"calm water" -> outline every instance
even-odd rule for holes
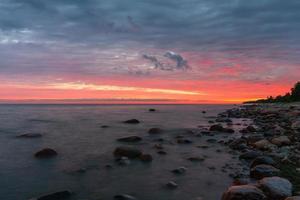
[[[202,137],[192,137],[193,145],[164,144],[168,155],[159,155],[153,147],[157,142],[152,141],[154,136],[149,136],[147,130],[152,127],[159,127],[167,131],[161,137],[171,141],[175,141],[174,136],[180,134],[184,134],[183,128],[196,129],[200,125],[208,125],[209,116],[214,116],[218,113],[232,107],[228,105],[187,105],[183,106],[169,105],[115,105],[111,106],[63,105],[0,105],[0,199],[7,200],[25,200],[47,193],[68,189],[74,192],[72,199],[88,200],[113,199],[114,195],[122,193],[131,194],[142,200],[179,200],[196,199],[196,197],[204,197],[204,199],[219,199],[223,191],[232,181],[227,174],[221,171],[221,167],[226,163],[236,162],[230,154],[226,153],[226,149],[220,153],[216,153],[217,149],[226,148],[216,144],[208,144],[213,147],[206,149],[196,148],[196,146],[206,144],[206,139]],[[128,166],[117,166],[114,162],[112,152],[120,143],[116,141],[116,138],[129,135],[138,135],[144,138],[143,142],[134,145],[146,152],[152,154],[154,159],[152,163],[146,164],[135,160]],[[56,150],[59,154],[56,158],[47,160],[38,160],[33,157],[34,152],[46,147],[50,147]],[[43,138],[27,139],[14,137],[27,132],[42,133]],[[199,156],[205,155],[209,157],[202,163],[193,163],[185,159],[189,156]],[[188,168],[186,175],[176,176],[169,171],[180,166],[184,166]],[[172,180],[176,181],[179,186],[176,190],[169,190],[163,187],[165,183]],[[122,121],[132,118],[140,119],[141,123],[137,125],[123,124]],[[81,168],[86,168],[86,172],[81,174],[73,172]],[[115,167],[109,170],[103,167],[107,164],[111,164]],[[159,111],[152,113],[148,112],[148,108],[155,108]],[[215,166],[217,170],[209,170],[209,166]],[[104,129],[100,126],[108,124],[109,128]],[[201,110],[207,110],[206,114],[202,114]]]

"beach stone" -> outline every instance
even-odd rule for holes
[[[268,156],[260,156],[256,158],[251,162],[250,167],[252,168],[256,166],[257,165],[265,164],[266,165],[272,165],[272,166],[276,164],[276,163],[273,158],[272,158]]]
[[[289,145],[291,143],[290,139],[286,136],[278,136],[280,137],[276,137],[271,140],[271,143],[278,146]]]
[[[139,158],[142,154],[142,152],[138,149],[132,147],[128,147],[122,146],[124,147],[117,147],[114,151],[113,153],[115,157],[129,157],[127,158],[132,159]]]
[[[127,194],[118,194],[120,195],[115,195],[114,198],[116,200],[137,200],[135,197]]]
[[[300,200],[300,196],[291,196],[293,197],[289,197],[284,200]]]
[[[262,189],[269,199],[276,200],[283,200],[288,197],[292,196],[292,184],[286,179],[279,177],[269,177],[267,178],[263,178],[263,179],[259,181],[258,186],[261,189],[261,191]]]
[[[124,123],[131,124],[136,124],[140,123],[140,121],[136,119],[132,119],[124,121]]]
[[[38,138],[42,137],[42,134],[38,133],[26,133],[24,134],[18,135],[17,138]]]
[[[166,184],[167,188],[171,189],[175,189],[179,186],[178,185],[176,182],[172,181],[171,181]]]
[[[130,161],[128,157],[122,156],[124,157],[118,158],[116,160],[117,164],[123,166],[131,164],[130,163]]]
[[[257,151],[250,150],[250,151],[244,153],[239,156],[240,159],[251,160],[252,160],[262,155],[263,154]]]
[[[262,191],[256,187],[252,185],[243,185],[241,186],[231,186],[222,196],[222,200],[266,200],[266,197]]]
[[[56,151],[50,148],[46,148],[44,149],[43,149],[35,153],[34,156],[37,158],[50,158],[58,155]]]
[[[142,138],[138,136],[127,136],[129,137],[124,137],[117,139],[117,141],[124,142],[138,142],[142,140]]]
[[[223,127],[223,126],[219,124],[214,124],[216,125],[212,125],[209,129],[209,131],[213,131],[222,132],[224,128]]]
[[[184,174],[186,172],[187,168],[185,167],[180,167],[171,171],[173,172],[171,173],[178,174]]]
[[[269,177],[277,175],[280,171],[280,170],[270,165],[260,164],[262,165],[256,165],[255,167],[251,168],[250,173],[250,177],[253,178],[257,179],[261,179],[265,177]]]
[[[146,162],[151,162],[153,159],[152,155],[148,154],[143,154],[139,157],[141,161]]]
[[[148,130],[148,133],[152,135],[153,134],[158,134],[162,133],[162,129],[158,128],[152,128]]]
[[[70,198],[72,194],[70,191],[66,190],[65,191],[61,191],[49,194],[36,198],[30,199],[33,200],[65,200]]]
[[[177,142],[179,144],[188,144],[192,143],[192,140],[188,139],[178,139]]]
[[[268,140],[264,139],[259,141],[258,141],[253,144],[254,147],[261,150],[265,150],[270,149],[272,145]]]

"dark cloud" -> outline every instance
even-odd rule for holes
[[[188,69],[189,67],[186,60],[184,60],[182,56],[174,52],[170,51],[169,51],[165,53],[164,56],[171,59],[172,60],[176,62],[176,68],[179,69]]]

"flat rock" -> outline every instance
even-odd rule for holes
[[[260,164],[262,165],[256,165],[255,167],[251,168],[250,173],[250,177],[253,178],[257,179],[261,179],[265,177],[269,177],[277,175],[280,171],[280,170],[270,165]]]
[[[279,177],[267,177],[269,178],[264,178],[258,182],[259,186],[259,188],[264,191],[268,198],[274,200],[283,200],[288,197],[292,196],[292,184],[286,179]]]
[[[138,136],[127,136],[129,137],[124,137],[117,139],[117,141],[124,142],[138,142],[142,140],[142,138]]]
[[[18,138],[38,138],[42,137],[42,134],[38,133],[27,133],[23,134],[16,136]]]
[[[231,186],[224,194],[223,192],[222,200],[266,200],[266,197],[262,191],[256,187],[252,185],[244,185],[240,186]]]
[[[56,151],[50,148],[46,148],[44,149],[43,149],[35,153],[34,156],[37,158],[50,158],[58,155]]]
[[[138,124],[141,122],[139,120],[135,119],[132,119],[124,121],[124,123],[131,124]]]
[[[139,158],[142,154],[142,152],[138,149],[131,147],[124,146],[122,147],[117,147],[114,151],[113,153],[115,157],[127,157],[131,159]]]

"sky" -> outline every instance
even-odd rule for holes
[[[180,0],[9,0],[0,0],[0,102],[50,102],[146,103],[235,103],[262,98],[271,95],[285,94],[295,82],[300,80],[300,0],[294,0]]]

